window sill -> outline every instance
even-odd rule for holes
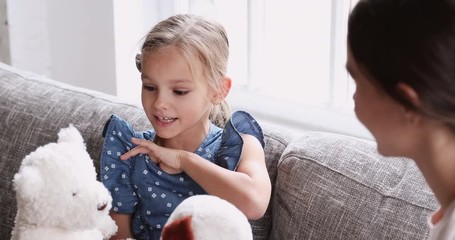
[[[289,130],[294,133],[298,134],[307,131],[323,131],[343,134],[366,139],[373,140],[372,136],[369,132],[357,119],[354,113],[351,111],[326,107],[321,107],[298,104],[275,99],[271,97],[258,94],[253,91],[240,88],[233,87],[227,99],[233,111],[234,110],[244,110],[252,114],[257,120],[266,124],[279,126]]]

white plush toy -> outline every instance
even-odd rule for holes
[[[69,240],[73,239],[84,240],[106,239],[113,235],[117,230],[115,223],[108,214],[111,207],[112,199],[107,189],[96,178],[96,174],[93,162],[87,152],[82,136],[76,128],[71,125],[67,128],[60,130],[57,143],[52,143],[39,147],[23,159],[19,170],[14,177],[13,182],[16,193],[18,211],[15,220],[15,226],[12,233],[12,240],[51,240],[55,239],[62,240]]]
[[[167,222],[162,233],[162,240],[231,240],[235,239],[242,240],[249,240],[253,239],[251,226],[244,214],[232,204],[227,201],[215,196],[207,195],[196,195],[186,199],[176,207]]]

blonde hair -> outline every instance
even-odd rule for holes
[[[217,22],[206,20],[201,17],[189,14],[178,14],[170,17],[160,22],[152,28],[145,38],[141,50],[141,55],[163,47],[172,45],[179,49],[190,65],[191,71],[195,71],[199,65],[203,75],[207,80],[210,87],[214,90],[226,91],[223,79],[226,73],[227,65],[229,54],[229,45],[226,32],[223,26]],[[209,119],[218,126],[223,127],[230,116],[230,110],[226,101],[223,99],[221,103],[215,103],[215,107],[212,108]],[[141,71],[140,58],[139,54],[136,59],[137,68]],[[198,58],[199,62],[193,60]]]

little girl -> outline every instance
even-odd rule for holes
[[[225,75],[229,52],[226,32],[220,24],[191,15],[175,15],[157,24],[147,35],[137,59],[137,67],[141,71],[142,85],[142,105],[154,129],[143,132],[136,132],[129,123],[114,115],[107,121],[103,135],[105,139],[101,160],[100,176],[102,181],[112,194],[113,200],[112,216],[120,229],[114,239],[133,237],[137,239],[160,239],[161,231],[168,218],[177,205],[186,198],[198,194],[209,194],[218,196],[232,203],[250,219],[257,219],[263,216],[267,208],[271,192],[271,185],[265,163],[263,134],[259,125],[248,113],[240,111],[229,116],[225,99],[231,87],[231,79]]]

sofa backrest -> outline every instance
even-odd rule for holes
[[[299,137],[284,129],[262,124],[265,137],[266,162],[272,184],[272,198],[264,218],[251,222],[255,239],[424,239],[428,232],[427,218],[439,205],[413,162],[403,158],[386,158],[379,155],[374,142],[341,135],[319,132],[306,132]],[[10,239],[16,213],[16,199],[12,184],[13,176],[18,170],[23,158],[38,147],[57,140],[57,134],[60,129],[72,124],[78,128],[83,136],[89,153],[98,171],[102,142],[102,133],[105,121],[114,113],[129,121],[136,130],[145,130],[151,127],[141,107],[121,100],[113,96],[72,86],[47,79],[34,74],[21,71],[0,63],[0,177],[0,239]]]
[[[131,123],[137,131],[152,128],[141,107],[121,100],[113,96],[72,86],[45,78],[32,73],[21,71],[0,63],[0,147],[1,151],[0,158],[0,192],[0,232],[0,239],[10,239],[16,213],[16,199],[12,184],[13,176],[18,170],[23,158],[38,147],[57,140],[57,134],[60,129],[72,124],[79,129],[86,143],[87,149],[99,174],[99,158],[102,146],[102,132],[105,123],[112,114],[116,114]],[[276,129],[272,127],[263,126],[266,145],[265,149],[269,173],[273,182],[276,178],[278,161],[286,146],[291,140],[290,135],[281,129]],[[255,235],[266,238],[270,232],[271,216],[271,204],[265,216],[259,220],[251,222]]]

